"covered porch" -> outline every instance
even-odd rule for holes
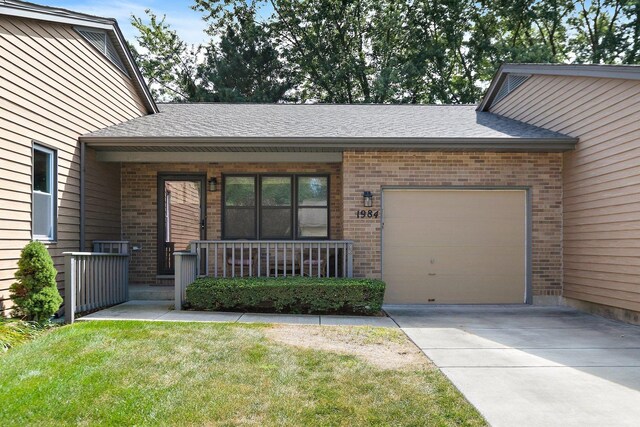
[[[284,277],[307,276],[328,278],[353,277],[352,241],[332,240],[316,241],[239,241],[193,241],[189,243],[190,251],[177,251],[172,254],[173,281],[171,285],[149,285],[131,284],[130,273],[132,246],[129,241],[93,241],[93,252],[65,252],[65,321],[73,324],[76,314],[92,312],[132,300],[171,300],[174,310],[180,310],[185,300],[187,286],[198,277],[209,276],[230,278],[239,277]]]

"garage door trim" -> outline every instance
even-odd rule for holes
[[[525,191],[526,230],[525,241],[526,246],[525,251],[525,304],[532,304],[532,246],[532,202],[531,187],[527,186],[381,186],[380,217],[380,272],[381,278],[384,277],[384,264],[383,260],[384,256],[384,220],[385,216],[384,209],[384,198],[385,190],[441,190],[446,191],[450,190],[485,191],[497,190],[508,191]]]

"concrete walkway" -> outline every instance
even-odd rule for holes
[[[562,307],[503,306],[386,306],[386,310],[407,334],[456,386],[493,426],[640,426],[640,327],[611,321]]]
[[[194,311],[173,311],[173,303],[168,301],[149,301],[133,300],[77,319],[78,321],[99,320],[134,320],[167,321],[212,322],[266,323],[321,325],[372,326],[397,328],[396,323],[388,317],[352,316],[312,315],[265,314]]]

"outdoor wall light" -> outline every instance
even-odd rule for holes
[[[211,177],[208,181],[208,188],[210,192],[215,192],[217,189],[217,178],[215,177]]]
[[[372,196],[373,198],[372,192],[368,191],[364,191],[363,194],[363,201],[364,207],[372,207]]]

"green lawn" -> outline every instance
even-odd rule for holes
[[[303,326],[273,327],[265,325],[99,321],[78,323],[53,330],[30,342],[19,345],[0,356],[0,426],[119,425],[254,425],[258,426],[397,425],[485,425],[485,421],[436,368],[423,359],[398,330],[355,327],[337,328]]]
[[[47,331],[51,326],[39,326],[34,323],[11,319],[4,319],[0,317],[0,353],[4,352],[15,346],[23,343],[35,338],[39,335]]]

